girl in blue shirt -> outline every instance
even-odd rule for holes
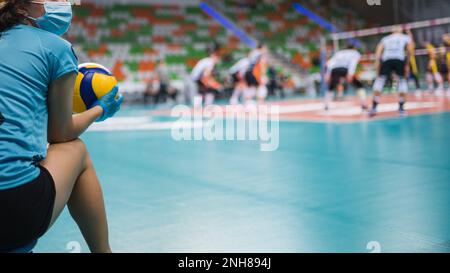
[[[65,0],[0,0],[0,251],[10,251],[33,243],[49,229],[67,204],[71,215],[78,225],[89,247],[92,252],[110,252],[107,220],[101,187],[85,144],[78,138],[94,121],[102,121],[112,116],[119,110],[123,97],[115,98],[118,91],[117,86],[87,111],[76,115],[72,115],[72,98],[77,72],[77,59],[70,43],[60,37],[69,29],[72,17],[71,4]]]

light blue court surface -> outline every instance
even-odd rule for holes
[[[83,137],[88,146],[104,188],[113,250],[121,252],[370,252],[366,248],[370,241],[378,241],[382,252],[450,252],[450,113],[351,124],[286,122],[280,124],[280,148],[275,152],[259,152],[259,142],[174,142],[168,130],[131,131],[123,132],[88,132]],[[88,251],[75,224],[66,211],[57,223],[39,242],[35,252],[65,252],[69,241],[80,241],[83,253]]]

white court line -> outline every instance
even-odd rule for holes
[[[330,111],[321,113],[320,115],[325,116],[331,115],[334,116],[354,116],[362,114],[361,107],[357,106],[352,107],[344,108],[340,108],[330,109]],[[437,102],[410,102],[405,104],[405,110],[413,110],[417,109],[434,108],[440,104]],[[398,110],[398,103],[386,103],[378,105],[378,113],[394,112]]]
[[[287,114],[294,113],[311,112],[324,110],[324,103],[322,102],[318,102],[316,103],[308,103],[289,105],[280,105],[272,104],[266,105],[271,113]],[[335,102],[330,105],[331,108],[344,107],[352,107],[354,104],[350,102]],[[255,110],[253,112],[261,111],[256,107],[255,108],[248,108],[247,111],[251,111],[253,109]],[[226,113],[227,116],[233,116],[234,113]],[[278,111],[274,110],[274,107],[278,107]]]
[[[109,131],[132,131],[155,130],[171,130],[175,122],[154,122],[151,118],[147,117],[118,117],[109,119],[101,123],[96,123],[91,126],[88,130],[88,132]],[[195,124],[192,122],[177,122],[177,126],[187,129],[194,128],[198,128],[202,127],[202,124]]]
[[[324,110],[324,104],[323,102],[320,102],[316,103],[308,103],[304,104],[288,105],[280,105],[279,108],[279,113],[281,114],[298,113],[306,112],[319,111]],[[353,103],[349,102],[335,102],[330,104],[330,107],[333,108],[340,107],[338,108],[345,107],[350,107],[354,105]]]
[[[93,124],[88,130],[88,132],[121,131],[133,131],[156,130],[170,130],[175,122],[155,122],[151,117],[145,116],[137,116],[135,117],[118,117],[112,118],[100,123]],[[279,111],[280,114],[293,113],[297,113],[313,111],[322,111],[319,115],[325,116],[329,115],[338,116],[356,116],[361,114],[361,108],[349,102],[345,102],[341,103],[331,103],[331,109],[327,112],[323,111],[324,103],[316,103],[280,106]],[[406,110],[422,109],[427,108],[432,108],[438,106],[439,102],[410,102],[406,104]],[[378,113],[389,112],[394,112],[398,110],[398,103],[387,103],[383,104],[379,104]],[[183,128],[187,129],[200,128],[204,125],[201,123],[194,123],[189,121],[183,122],[178,121],[177,124]]]
[[[330,110],[327,112],[320,113],[320,115],[352,116],[361,114],[361,106],[356,106],[350,102],[335,102],[330,104]],[[295,105],[279,106],[279,114],[297,113],[315,111],[320,111],[324,110],[324,103],[310,103],[308,104],[299,104]],[[405,106],[405,110],[410,110],[426,108],[434,108],[440,104],[437,102],[408,102]],[[382,113],[385,112],[393,112],[398,110],[398,103],[386,103],[384,104],[380,104],[379,107],[378,112]]]

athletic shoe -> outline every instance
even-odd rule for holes
[[[376,116],[377,114],[377,110],[375,109],[371,109],[368,114],[369,114],[370,119],[371,118]]]

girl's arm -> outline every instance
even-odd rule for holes
[[[54,81],[50,86],[48,96],[48,143],[58,143],[71,141],[77,138],[96,120],[103,115],[103,108],[100,106],[96,106],[82,113],[74,115],[72,113],[73,90],[75,85],[76,73],[69,73]]]
[[[377,47],[376,49],[375,58],[375,65],[376,69],[379,73],[380,70],[381,64],[381,59],[384,49],[384,45],[380,43]]]

